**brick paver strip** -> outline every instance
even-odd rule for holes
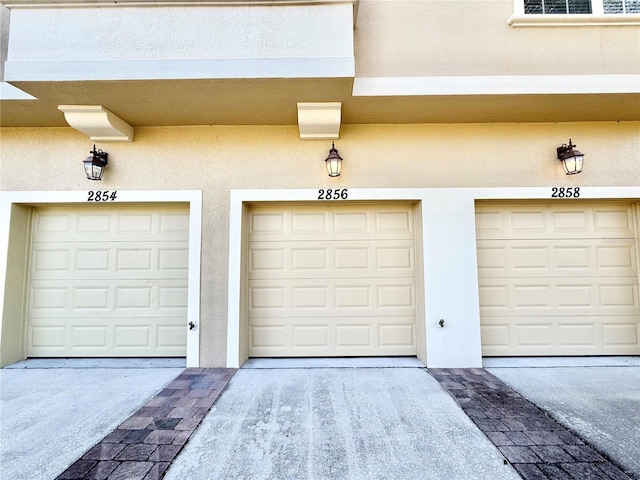
[[[562,426],[538,407],[523,397],[484,369],[429,369],[430,373],[453,398],[468,416],[497,448],[524,480],[568,480],[572,479],[587,480],[636,480],[632,473],[624,471],[603,453],[598,451],[573,431]]]
[[[189,368],[184,371],[117,428],[58,476],[56,480],[98,479],[109,480],[161,480],[167,469],[220,395],[236,371],[235,369],[213,368]],[[583,452],[582,457],[588,456],[588,452]]]

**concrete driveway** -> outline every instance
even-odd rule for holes
[[[492,480],[520,478],[510,465],[505,465],[502,456],[424,368],[288,368],[284,369],[243,369],[237,372],[222,395],[166,474],[166,480],[254,479],[396,479],[401,480],[422,479],[483,479]]]
[[[391,369],[387,361],[354,359],[336,368],[336,360],[311,360],[294,365],[264,360],[259,368],[241,368],[166,473],[166,479],[402,479],[519,479],[511,465],[506,465],[500,452],[463,412],[439,383],[416,361],[395,359]],[[53,479],[183,371],[181,364],[124,360],[26,361],[0,371],[0,478],[39,480]],[[546,365],[542,368],[491,366],[489,371],[573,429],[640,478],[637,452],[640,448],[640,359],[633,357],[615,367]]]
[[[54,478],[122,422],[183,370],[184,360],[91,360],[73,359],[75,360],[30,360],[0,370],[0,478],[16,480],[50,480]]]
[[[566,362],[545,363],[540,362],[538,367],[496,368],[486,369],[529,400],[547,412],[561,424],[570,428],[640,478],[640,361],[637,357],[608,362],[608,366],[596,366],[605,362],[584,362],[579,366],[568,366]]]

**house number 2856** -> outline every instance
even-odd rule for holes
[[[343,200],[348,198],[348,191],[345,187],[345,189],[318,189],[318,200],[336,200],[343,199]]]

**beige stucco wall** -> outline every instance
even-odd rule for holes
[[[0,332],[0,365],[5,365],[24,358],[25,352],[24,333],[25,329],[24,316],[25,297],[24,293],[28,267],[28,252],[30,228],[30,208],[26,206],[16,205],[11,208],[9,249],[12,254],[8,256],[5,280],[6,289],[4,293],[5,297],[2,315],[3,319]]]
[[[344,125],[336,145],[344,159],[343,174],[334,180],[327,176],[324,164],[330,145],[329,141],[300,141],[296,126],[271,127],[247,126],[160,127],[136,128],[134,143],[96,145],[109,153],[109,166],[101,183],[85,179],[81,162],[87,156],[93,142],[71,128],[5,128],[2,133],[0,189],[5,190],[163,190],[203,190],[201,282],[201,366],[224,366],[226,355],[227,295],[229,212],[229,190],[239,188],[361,188],[559,186],[640,186],[640,122],[606,123],[419,125]],[[565,176],[555,156],[556,147],[568,141],[570,136],[586,156],[584,173],[571,177]]]
[[[131,143],[104,143],[96,145],[109,153],[109,166],[101,184],[88,181],[83,175],[82,162],[94,144],[87,137],[70,128],[3,128],[2,132],[0,189],[7,190],[115,189],[202,189],[208,197],[205,205],[228,197],[228,188],[414,187],[538,186],[569,182],[573,185],[627,186],[638,184],[640,168],[640,122],[586,122],[581,123],[379,125],[343,125],[336,146],[345,160],[343,175],[333,180],[327,177],[323,161],[330,147],[330,141],[301,141],[296,126],[233,126],[143,127],[135,128],[135,141]],[[572,178],[562,175],[555,149],[570,138],[586,156],[584,173]]]
[[[356,76],[385,76],[482,75],[605,74],[623,73],[636,74],[640,69],[640,27],[578,26],[516,28],[508,26],[507,21],[514,12],[514,0],[396,0],[390,1],[360,0],[355,37]]]

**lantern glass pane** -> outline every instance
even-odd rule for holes
[[[103,173],[104,166],[96,163],[90,160],[84,161],[85,172],[88,179],[93,180],[101,180]]]
[[[103,166],[95,164],[93,166],[93,179],[97,180],[101,180],[103,172]]]
[[[92,174],[92,163],[89,161],[85,161],[84,163],[84,167],[87,178],[91,178]]]
[[[582,169],[583,159],[583,155],[577,156],[569,156],[563,160],[563,166],[567,175],[570,175],[580,173]]]
[[[341,169],[341,160],[340,160],[336,158],[331,158],[327,159],[326,164],[327,170],[330,177],[335,177],[340,175]]]
[[[574,169],[574,159],[573,157],[569,157],[564,159],[562,163],[566,174],[572,174]]]

